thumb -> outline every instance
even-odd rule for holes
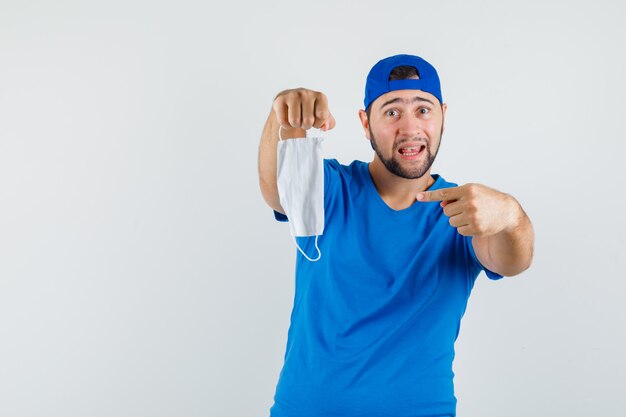
[[[330,113],[330,117],[324,122],[320,128],[322,131],[326,131],[330,130],[334,128],[336,124],[336,121],[333,115],[331,114]]]

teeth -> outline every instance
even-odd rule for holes
[[[408,156],[413,156],[417,154],[418,154],[422,147],[420,146],[415,147],[401,148],[400,151],[403,155]]]

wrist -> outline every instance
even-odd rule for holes
[[[506,233],[511,233],[518,229],[522,225],[525,215],[524,211],[518,201],[512,196],[507,194],[507,198],[508,202],[507,207],[507,215],[508,221],[503,231]]]

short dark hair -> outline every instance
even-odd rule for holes
[[[419,72],[415,67],[411,66],[399,66],[394,68],[391,72],[389,76],[389,81],[419,78]],[[367,117],[370,118],[371,108],[371,103],[366,110]]]
[[[409,66],[398,66],[393,69],[390,74],[389,79],[390,81],[407,79],[414,78],[419,78],[419,73],[415,67]]]

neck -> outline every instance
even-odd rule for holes
[[[417,193],[428,189],[435,181],[430,174],[430,168],[422,177],[415,179],[409,179],[403,178],[389,172],[379,158],[375,157],[373,161],[369,164],[369,171],[375,186],[380,196],[388,206],[395,210],[400,210],[408,208],[416,201],[415,197]]]

